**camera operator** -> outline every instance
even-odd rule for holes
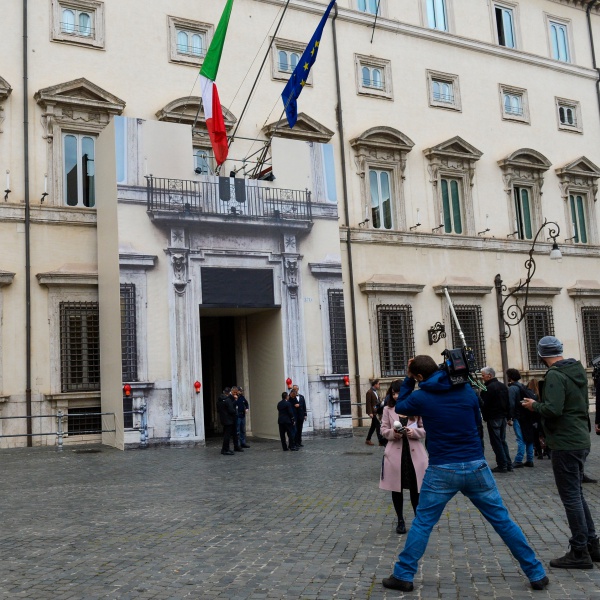
[[[408,534],[404,548],[395,564],[393,575],[382,580],[384,587],[404,591],[413,591],[413,578],[418,569],[418,562],[425,552],[432,529],[437,523],[447,503],[459,492],[468,497],[499,534],[521,566],[534,590],[543,590],[548,583],[544,568],[529,545],[522,531],[511,519],[496,486],[495,480],[485,460],[478,429],[481,419],[477,396],[468,383],[453,384],[446,370],[440,369],[430,356],[420,355],[408,362],[408,377],[404,380],[395,410],[400,414],[421,416],[428,438],[429,464],[422,485],[417,513]],[[419,390],[413,391],[418,382]]]

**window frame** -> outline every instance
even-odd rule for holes
[[[83,195],[84,179],[82,159],[82,154],[83,150],[82,146],[84,138],[88,138],[93,140],[94,148],[94,158],[91,162],[95,162],[96,152],[96,144],[97,136],[89,133],[78,133],[66,130],[62,132],[62,177],[63,185],[62,194],[63,206],[74,209],[95,209],[96,205],[96,183],[95,166],[94,164],[93,203],[87,206],[83,203]],[[66,167],[65,145],[67,137],[74,137],[77,142],[77,204],[68,204],[68,191]]]
[[[375,308],[377,328],[378,354],[381,377],[402,377],[407,375],[408,360],[415,355],[415,344],[414,325],[412,305],[408,304],[377,304]],[[402,334],[406,334],[409,339],[402,344],[405,356],[397,359],[391,355],[390,345],[394,345],[394,339],[399,340],[399,337],[393,333],[388,338],[384,339],[382,335],[383,328],[382,323],[382,313],[390,314],[402,314],[403,321],[399,328],[403,329]],[[396,362],[402,363],[404,359],[404,368],[396,369],[392,368]],[[384,346],[388,346],[388,352],[390,355],[386,365],[385,356],[385,350]],[[389,330],[390,325],[386,326]]]
[[[583,355],[585,356],[586,366],[589,368],[593,367],[591,363],[592,359],[600,355],[600,305],[589,305],[587,306],[580,306],[581,326],[583,349]],[[586,313],[595,314],[598,322],[598,329],[596,337],[599,339],[596,343],[598,346],[598,352],[596,353],[590,352],[594,343],[590,343],[590,335],[586,327]]]
[[[379,10],[378,17],[383,17],[387,16],[387,0],[379,0]],[[360,13],[374,17],[376,13],[368,10],[363,10],[360,8],[361,0],[356,0],[355,0],[354,9]],[[369,7],[370,2],[374,1],[376,7],[377,5],[377,0],[363,0],[361,1],[365,2],[366,7]]]
[[[464,316],[467,311],[474,313],[472,320],[476,329],[475,335],[476,337],[476,343],[470,346],[474,353],[479,372],[487,363],[485,341],[485,335],[483,313],[483,307],[479,304],[455,304],[454,308],[466,338],[471,333],[468,329],[469,325]],[[462,347],[462,341],[458,333],[454,320],[450,314],[450,334],[452,337],[453,348]]]
[[[454,74],[445,73],[428,69],[426,72],[427,79],[428,101],[430,107],[441,108],[447,110],[462,112],[462,106],[459,81],[459,76]],[[445,102],[435,98],[434,87],[435,82],[446,83],[452,86],[453,95],[452,102]]]
[[[120,283],[121,319],[121,343],[122,365],[122,381],[130,383],[139,381],[138,366],[139,362],[138,357],[139,354],[137,344],[137,316],[136,287],[134,283]]]
[[[369,214],[370,226],[373,229],[381,231],[392,231],[395,229],[394,208],[395,203],[394,199],[393,174],[391,170],[382,168],[368,167],[368,185],[370,204],[369,203],[370,210]],[[381,213],[381,222],[384,223],[382,196],[381,176],[384,172],[388,176],[389,194],[389,214],[391,222],[389,227],[375,227],[374,222],[373,211],[374,210],[371,181],[371,173],[376,173],[377,177],[379,200],[378,207]]]
[[[52,0],[51,10],[52,18],[50,41],[64,43],[87,47],[95,49],[104,49],[105,45],[105,11],[104,2],[99,0]],[[71,10],[75,12],[75,28],[78,28],[77,19],[77,14],[86,13],[90,14],[92,35],[81,35],[74,32],[69,32],[63,31],[62,22],[64,10]]]
[[[443,216],[444,234],[451,235],[466,235],[465,207],[464,202],[465,197],[464,188],[464,178],[461,176],[454,176],[448,173],[441,173],[439,182],[440,188],[441,213]],[[455,214],[455,208],[454,206],[455,200],[452,188],[452,182],[456,182],[456,189],[458,197],[458,202],[461,232],[455,230],[457,229],[454,216]],[[451,219],[451,226],[449,232],[448,227],[444,196],[444,182],[446,182],[446,194],[448,198],[448,213]]]
[[[559,97],[555,97],[555,101],[557,124],[559,130],[582,134],[583,132],[583,127],[581,111],[581,102]],[[567,123],[562,123],[560,117],[560,108],[568,108],[575,111],[575,124],[571,125]]]
[[[555,335],[555,330],[553,314],[553,307],[546,304],[544,305],[528,305],[525,314],[523,321],[523,330],[525,343],[523,347],[526,353],[528,370],[533,371],[544,371],[546,367],[537,354],[537,345],[542,336]],[[537,340],[530,338],[529,315],[535,313],[545,314],[548,319],[547,328]]]
[[[423,23],[426,28],[437,31],[444,32],[450,32],[449,4],[448,0],[423,0],[422,8],[423,12]],[[438,2],[442,4],[444,9],[445,24],[445,28],[440,28],[436,26],[432,26],[429,17],[430,13],[429,8],[431,2],[433,6],[434,13],[436,13],[435,6]]]
[[[212,147],[202,146],[194,146],[193,150],[194,152],[194,172],[198,175],[214,175],[216,164],[214,154]],[[208,172],[198,172],[198,153],[206,153],[207,157],[206,162],[208,168]]]
[[[391,61],[386,59],[377,58],[377,57],[355,54],[355,67],[357,91],[357,95],[393,100],[393,91],[392,78]],[[371,86],[365,86],[362,72],[363,68],[374,69],[379,69],[382,71],[383,83],[382,87],[378,88]]]
[[[528,185],[515,182],[512,187],[513,193],[513,203],[515,218],[515,239],[527,241],[533,239],[535,230],[537,231],[535,215],[535,202],[534,198],[535,192],[533,185]],[[522,191],[526,191],[528,195],[529,213],[529,235],[527,235],[527,225],[524,221],[524,217],[522,207]],[[517,194],[518,189],[521,193]]]
[[[578,189],[570,189],[568,193],[568,211],[570,218],[567,222],[571,225],[571,231],[569,232],[572,236],[571,242],[579,246],[586,246],[591,244],[590,214],[588,198],[587,192],[576,190]],[[581,224],[580,219],[583,215],[584,225],[585,241],[581,241]],[[576,199],[581,197],[581,211],[578,211]]]
[[[496,1],[490,3],[491,19],[493,34],[493,39],[496,44],[504,48],[515,50],[520,49],[521,45],[518,22],[519,22],[519,7],[516,3],[501,1],[502,2]],[[512,14],[512,30],[514,44],[512,47],[502,43],[499,36],[496,9],[499,9],[505,11],[510,11]]]
[[[349,373],[349,360],[347,344],[347,332],[345,318],[345,302],[343,289],[331,287],[327,291],[328,322],[329,328],[331,370],[332,374],[336,374],[345,375]],[[337,339],[336,333],[343,337],[344,348],[342,349]],[[341,298],[341,302],[337,307],[332,302],[333,297]],[[341,312],[341,328],[339,324],[340,318],[340,314],[334,314],[336,309]],[[340,346],[339,350],[335,349]],[[343,367],[337,369],[335,367]],[[336,321],[338,324],[336,328]]]
[[[174,16],[168,14],[167,21],[169,36],[169,62],[193,66],[198,67],[202,65],[204,58],[212,40],[214,29],[212,24]],[[179,52],[178,35],[180,31],[189,34],[199,34],[203,37],[204,43],[204,51],[201,55]]]
[[[530,117],[528,97],[528,93],[526,89],[504,84],[499,84],[500,107],[502,120],[527,124],[530,124]],[[521,98],[522,115],[506,111],[505,102],[505,95],[518,96]]]
[[[301,59],[306,47],[306,43],[282,38],[272,38],[271,63],[271,78],[275,80],[287,82],[293,71],[282,71],[279,67],[279,52],[282,51],[288,53],[297,53]],[[305,87],[313,87],[313,73],[314,69],[311,69],[305,83]]]
[[[572,24],[571,20],[556,16],[548,13],[544,13],[546,26],[546,32],[548,48],[548,56],[552,59],[565,64],[575,64],[574,45],[573,41]],[[567,54],[567,60],[562,60],[554,56],[551,29],[554,24],[565,28],[567,40],[566,46]]]

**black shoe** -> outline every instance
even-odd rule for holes
[[[233,451],[238,452],[243,452],[243,449],[240,447],[238,447],[233,449],[235,450]]]
[[[593,562],[600,562],[600,541],[597,537],[596,539],[589,543],[587,547],[589,554]]]
[[[391,576],[382,580],[382,585],[386,588],[398,590],[408,592],[413,591],[414,587],[412,582],[405,581],[398,579],[392,575]]]
[[[295,447],[292,447],[288,449],[291,451],[299,451],[299,448]]]
[[[594,479],[589,477],[584,473],[582,480],[582,483],[597,483],[597,479]]]
[[[490,470],[494,473],[505,473],[507,472],[507,468],[505,467],[496,466],[496,467]]]
[[[513,467],[512,463],[509,463],[506,468],[506,469],[508,472],[512,472],[514,471],[514,467]]]
[[[303,447],[305,446],[301,443],[297,444],[298,447]]]
[[[234,455],[234,452],[230,451],[231,450],[223,451],[222,449],[221,453],[222,455],[226,455],[229,456]]]
[[[283,448],[283,451],[287,451],[290,449],[286,448]]]
[[[241,448],[246,448],[246,449],[250,448],[250,446],[246,444],[241,444]]]
[[[403,534],[407,533],[407,529],[406,528],[404,519],[400,519],[396,528],[396,533],[399,534]]]
[[[586,548],[580,550],[576,550],[572,548],[562,557],[550,561],[550,566],[554,568],[577,569],[593,569],[593,562],[589,553],[586,546]]]
[[[523,468],[526,465],[522,462],[513,462],[512,466],[514,470],[515,469]]]
[[[533,468],[534,466],[534,462],[532,461],[528,461],[524,463],[525,468],[526,467]]]
[[[547,576],[545,576],[545,577],[539,580],[530,582],[531,586],[533,590],[543,590],[549,584],[549,580]]]

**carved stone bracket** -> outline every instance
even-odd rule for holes
[[[188,281],[188,253],[177,252],[172,254],[171,258],[173,267],[173,283],[175,290],[178,295],[182,295],[185,293]]]
[[[289,293],[292,298],[297,298],[299,284],[298,283],[298,259],[299,258],[295,257],[284,258],[285,282]]]

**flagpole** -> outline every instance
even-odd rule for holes
[[[379,13],[380,4],[381,0],[378,0],[377,8],[372,30],[371,45],[373,42],[375,30],[376,25]]]

